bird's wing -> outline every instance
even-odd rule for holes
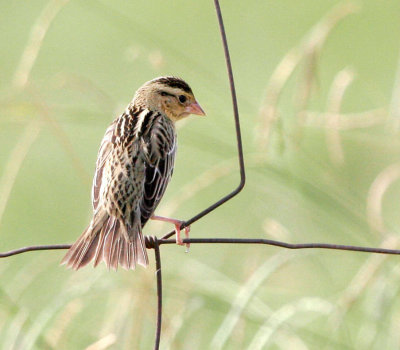
[[[103,171],[104,165],[107,159],[111,152],[112,148],[112,138],[116,124],[115,120],[107,129],[101,143],[96,164],[96,168],[94,177],[93,181],[92,192],[92,201],[93,209],[96,210],[99,202],[100,191]]]
[[[156,132],[152,134],[154,138],[152,144],[149,149],[149,155],[145,159],[145,173],[144,194],[140,206],[142,227],[150,219],[164,194],[173,172],[177,144],[174,130],[170,129],[169,131],[159,134]],[[161,135],[158,139],[157,135]]]

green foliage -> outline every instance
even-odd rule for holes
[[[186,219],[231,190],[238,182],[235,138],[225,66],[212,1],[96,1],[40,0],[23,3],[3,1],[0,5],[0,39],[3,49],[0,61],[0,252],[27,245],[73,242],[91,218],[90,187],[98,146],[108,123],[121,112],[141,83],[163,74],[179,75],[190,83],[208,118],[191,118],[180,125],[178,157],[175,174],[157,214]],[[192,237],[265,237],[293,242],[322,242],[399,248],[400,142],[399,1],[346,1],[222,1],[222,5],[237,87],[247,170],[247,184],[242,194],[192,226]],[[399,344],[399,265],[397,257],[320,250],[289,252],[265,246],[192,245],[189,255],[181,247],[163,246],[164,302],[162,349],[396,349]],[[0,261],[0,349],[150,349],[153,343],[156,305],[154,263],[146,270],[109,272],[102,266],[73,273],[59,266],[63,251],[28,253]],[[169,231],[171,226],[152,223],[146,227],[146,234],[159,234]]]

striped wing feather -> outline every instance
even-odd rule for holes
[[[150,162],[146,164],[145,180],[144,189],[144,193],[140,208],[141,214],[141,222],[143,227],[153,214],[161,199],[164,194],[173,172],[175,153],[174,147],[164,158],[160,159],[153,166]]]
[[[115,120],[107,129],[105,134],[102,140],[98,155],[92,189],[92,203],[94,211],[97,209],[99,202],[100,191],[104,164],[112,149],[112,138],[116,124]]]

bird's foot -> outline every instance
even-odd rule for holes
[[[158,216],[153,215],[151,218],[153,220],[157,220],[167,222],[174,224],[175,228],[176,238],[176,244],[181,245],[186,245],[186,252],[189,252],[190,244],[191,243],[188,243],[184,244],[181,237],[181,226],[185,222],[177,219]],[[191,225],[184,227],[185,238],[189,238],[190,226]]]
[[[184,245],[184,244],[181,237],[181,228],[180,228],[183,222],[182,221],[180,222],[175,224],[176,239],[176,243],[179,245]],[[184,228],[185,237],[188,238],[189,238],[190,226],[188,226]],[[186,243],[186,248],[185,253],[189,252],[190,247],[190,243]]]

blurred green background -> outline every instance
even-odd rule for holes
[[[86,226],[91,216],[90,189],[98,147],[107,126],[125,107],[143,81],[171,73],[189,81],[208,118],[192,117],[179,125],[179,149],[174,176],[157,214],[187,219],[234,188],[239,180],[231,102],[223,54],[212,1],[162,0],[142,1],[70,0],[0,1],[0,252],[33,244],[72,243]],[[293,242],[320,242],[400,248],[400,76],[399,53],[400,31],[400,4],[397,0],[344,2],[330,0],[222,1],[222,5],[237,87],[247,170],[247,186],[239,196],[192,226],[192,237],[241,237],[268,238]],[[396,349],[400,347],[400,262],[398,257],[335,251],[289,251],[267,246],[192,245],[189,255],[173,245],[162,247],[164,287],[164,313],[161,349]],[[151,349],[154,341],[156,303],[154,261],[147,270],[109,272],[104,266],[73,272],[59,266],[63,251],[31,252],[0,261],[0,349]],[[150,223],[144,232],[160,235],[172,229],[169,225]]]

